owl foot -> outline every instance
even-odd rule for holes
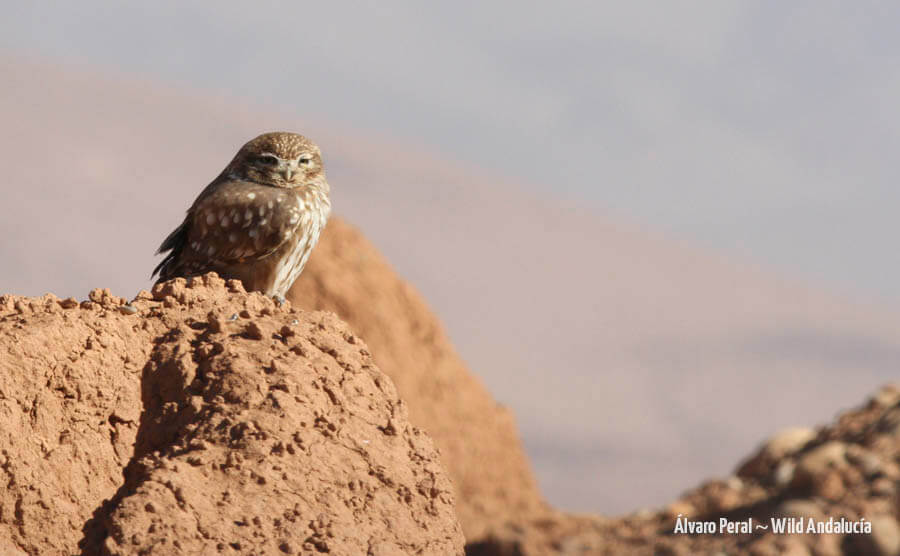
[[[279,307],[282,307],[286,301],[285,297],[284,297],[280,295],[276,295],[272,297],[276,303]]]

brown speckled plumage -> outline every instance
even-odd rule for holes
[[[202,191],[188,211],[184,222],[169,235],[160,247],[158,253],[169,252],[154,271],[160,281],[215,271],[225,278],[239,278],[247,289],[282,298],[301,272],[330,214],[329,187],[326,181],[319,148],[307,138],[294,133],[274,132],[261,135],[244,145],[222,173]]]

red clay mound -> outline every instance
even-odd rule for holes
[[[502,523],[543,514],[546,509],[520,442],[513,417],[509,411],[496,403],[481,383],[468,370],[453,348],[439,322],[416,291],[398,276],[373,246],[353,227],[336,218],[330,221],[302,276],[287,296],[297,307],[333,311],[367,341],[380,368],[393,379],[402,398],[409,403],[411,422],[425,429],[434,440],[454,483],[457,503],[456,509],[468,541],[477,541]]]
[[[353,331],[332,314],[276,306],[273,301],[213,275],[163,284],[129,303],[98,289],[85,301],[0,296],[0,469],[7,487],[0,495],[0,554],[188,554],[201,553],[462,554],[464,541],[454,510],[454,490],[469,538],[467,555],[622,554],[900,554],[900,389],[887,386],[861,408],[843,414],[830,427],[784,430],[742,463],[733,477],[707,482],[665,508],[616,518],[568,515],[548,509],[539,496],[508,412],[499,408],[460,362],[437,322],[414,291],[400,280],[358,233],[338,220],[332,223],[303,281],[290,295],[306,306],[331,308],[351,321]],[[869,522],[872,533],[777,535],[762,529],[736,534],[675,535],[679,516],[694,522],[743,521],[767,524],[773,516]],[[375,358],[393,375],[398,387],[376,368],[372,353],[355,333],[367,335]]]
[[[464,540],[454,514],[450,482],[429,439],[411,424],[390,380],[375,367],[366,345],[333,315],[280,308],[261,295],[243,293],[241,286],[209,275],[190,284],[178,279],[140,296],[130,304],[97,290],[83,305],[52,299],[0,298],[0,418],[2,466],[9,487],[0,496],[0,547],[35,554],[90,554],[255,553],[410,554],[462,554]],[[121,470],[128,463],[123,485]]]

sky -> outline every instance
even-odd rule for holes
[[[258,105],[271,106],[418,144],[465,164],[519,180],[540,194],[599,207],[647,227],[738,258],[756,261],[864,299],[894,303],[900,300],[900,259],[890,256],[900,225],[893,213],[900,200],[894,157],[900,131],[900,44],[895,35],[900,5],[887,2],[465,2],[441,3],[165,2],[126,3],[89,1],[75,3],[3,2],[0,48],[7,52],[111,69]]]
[[[0,247],[14,256],[9,267],[16,293],[78,295],[101,283],[124,295],[149,285],[150,252],[241,141],[272,121],[311,122],[325,154],[338,212],[353,219],[437,310],[463,355],[500,402],[511,406],[549,500],[573,509],[620,511],[667,499],[712,473],[724,473],[775,428],[825,421],[895,374],[900,349],[895,334],[900,296],[900,261],[890,255],[900,224],[892,215],[899,196],[889,151],[897,144],[900,41],[892,39],[900,7],[885,3],[493,3],[310,4],[282,2],[18,3],[0,1],[0,58],[37,60],[33,76],[25,65],[9,64],[11,86],[0,91],[7,129],[1,138],[20,183],[4,192],[11,206],[51,205],[55,228]],[[46,132],[55,126],[63,140],[82,139],[50,160],[42,158]],[[42,215],[24,210],[0,222],[12,237]],[[881,305],[878,314],[841,305],[853,297]],[[103,95],[78,79],[111,83]],[[672,475],[652,477],[663,458]],[[590,489],[579,479],[588,473],[601,478]]]

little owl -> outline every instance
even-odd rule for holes
[[[240,279],[248,291],[259,291],[281,300],[302,271],[330,213],[329,186],[326,180],[319,148],[307,138],[294,133],[274,132],[261,135],[245,144],[219,176],[202,191],[188,211],[185,220],[163,242],[157,253],[169,252],[153,272],[162,281],[214,271],[223,277]]]

